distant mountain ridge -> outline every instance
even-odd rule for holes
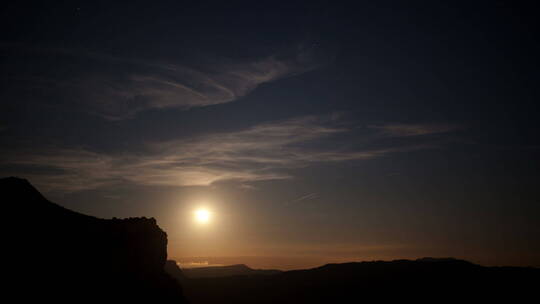
[[[108,302],[112,300],[125,301],[156,301],[166,303],[185,303],[181,288],[175,280],[165,273],[164,268],[167,255],[167,235],[157,224],[154,218],[138,218],[105,220],[82,214],[66,209],[47,200],[26,180],[11,177],[0,179],[0,194],[3,200],[4,217],[9,219],[10,233],[4,244],[4,251],[8,253],[4,276],[9,278],[9,290],[17,293],[17,302],[44,301],[50,300],[59,303],[74,303],[83,301]],[[34,262],[33,257],[40,255],[40,260]]]
[[[253,269],[244,264],[235,264],[237,265],[217,266],[202,267],[190,268],[183,268],[181,272],[183,277],[190,278],[211,278],[222,277],[237,276],[248,275],[246,276],[255,275],[272,275],[277,274],[283,272],[279,270],[267,269]],[[167,264],[170,266],[166,268],[167,272],[174,277],[179,276],[173,265]],[[168,263],[172,263],[176,264],[176,261],[168,261]]]
[[[474,302],[483,303],[497,301],[506,301],[512,303],[523,303],[536,295],[538,282],[540,282],[540,269],[523,267],[485,267],[462,260],[450,258],[423,258],[415,260],[356,262],[337,264],[328,264],[311,269],[287,271],[271,275],[236,276],[207,278],[186,279],[184,284],[187,296],[192,304],[218,303],[225,298],[231,303],[324,303],[389,302],[437,303]]]

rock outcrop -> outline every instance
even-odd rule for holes
[[[164,271],[167,254],[167,235],[157,224],[154,218],[136,218],[107,220],[81,214],[64,208],[45,199],[28,181],[12,177],[0,179],[0,194],[3,200],[4,214],[4,224],[8,223],[8,237],[4,239],[3,249],[7,254],[5,271],[9,279],[9,289],[20,303],[32,301],[63,303],[94,302],[109,302],[116,301],[127,302],[186,303],[180,285]]]

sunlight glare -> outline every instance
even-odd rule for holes
[[[202,223],[203,224],[209,222],[211,215],[209,211],[205,209],[199,209],[195,211],[195,219],[198,223]]]

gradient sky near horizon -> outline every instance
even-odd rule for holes
[[[0,175],[25,177],[52,201],[74,210],[104,218],[139,216],[155,217],[169,236],[169,257],[185,258],[211,257],[218,263],[246,263],[256,266],[289,269],[341,261],[451,256],[489,265],[540,265],[540,211],[539,46],[538,8],[513,1],[360,1],[353,5],[339,5],[333,1],[222,3],[199,1],[78,1],[46,2],[19,1],[3,5],[1,12]],[[212,213],[209,223],[202,225],[193,221],[193,210],[205,207]]]

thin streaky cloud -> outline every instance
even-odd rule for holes
[[[250,184],[240,184],[238,187],[245,190],[256,190],[259,188],[257,187],[256,187]]]
[[[78,149],[58,149],[18,151],[17,153],[3,153],[8,156],[0,161],[0,167],[24,167],[30,170],[28,177],[45,189],[68,192],[97,188],[121,182],[127,182],[143,185],[166,186],[208,186],[218,182],[231,181],[243,184],[260,181],[294,179],[291,170],[305,167],[322,162],[338,162],[373,159],[394,153],[436,148],[436,146],[426,144],[372,149],[360,149],[352,150],[337,146],[330,148],[307,148],[301,144],[317,141],[322,141],[334,135],[350,131],[346,128],[331,126],[332,120],[327,117],[309,116],[262,124],[234,132],[219,133],[179,140],[149,143],[144,146],[145,152],[136,154],[128,153],[101,153]]]
[[[293,203],[295,203],[308,200],[314,199],[318,197],[318,194],[316,193],[310,193],[305,195],[304,195],[297,198],[291,201]]]
[[[55,96],[55,100],[33,100],[33,102],[59,104],[65,109],[70,107],[75,111],[83,111],[111,120],[120,120],[132,117],[138,113],[150,109],[166,109],[170,108],[187,109],[231,102],[248,94],[262,84],[283,78],[308,72],[321,66],[321,62],[303,60],[306,56],[298,52],[284,56],[271,55],[256,59],[232,62],[220,59],[220,63],[190,62],[187,58],[183,61],[173,61],[161,58],[155,60],[117,57],[78,49],[27,47],[20,45],[12,45],[0,44],[1,48],[5,50],[8,58],[2,66],[11,90],[7,90],[0,95],[5,100],[20,100],[18,87],[29,88]],[[29,62],[33,69],[21,69],[19,65],[9,63],[22,61]]]
[[[447,124],[411,124],[393,123],[395,124],[373,125],[368,127],[372,129],[377,130],[382,134],[386,136],[399,137],[417,136],[434,134],[445,133],[457,130],[461,128],[459,125]]]

